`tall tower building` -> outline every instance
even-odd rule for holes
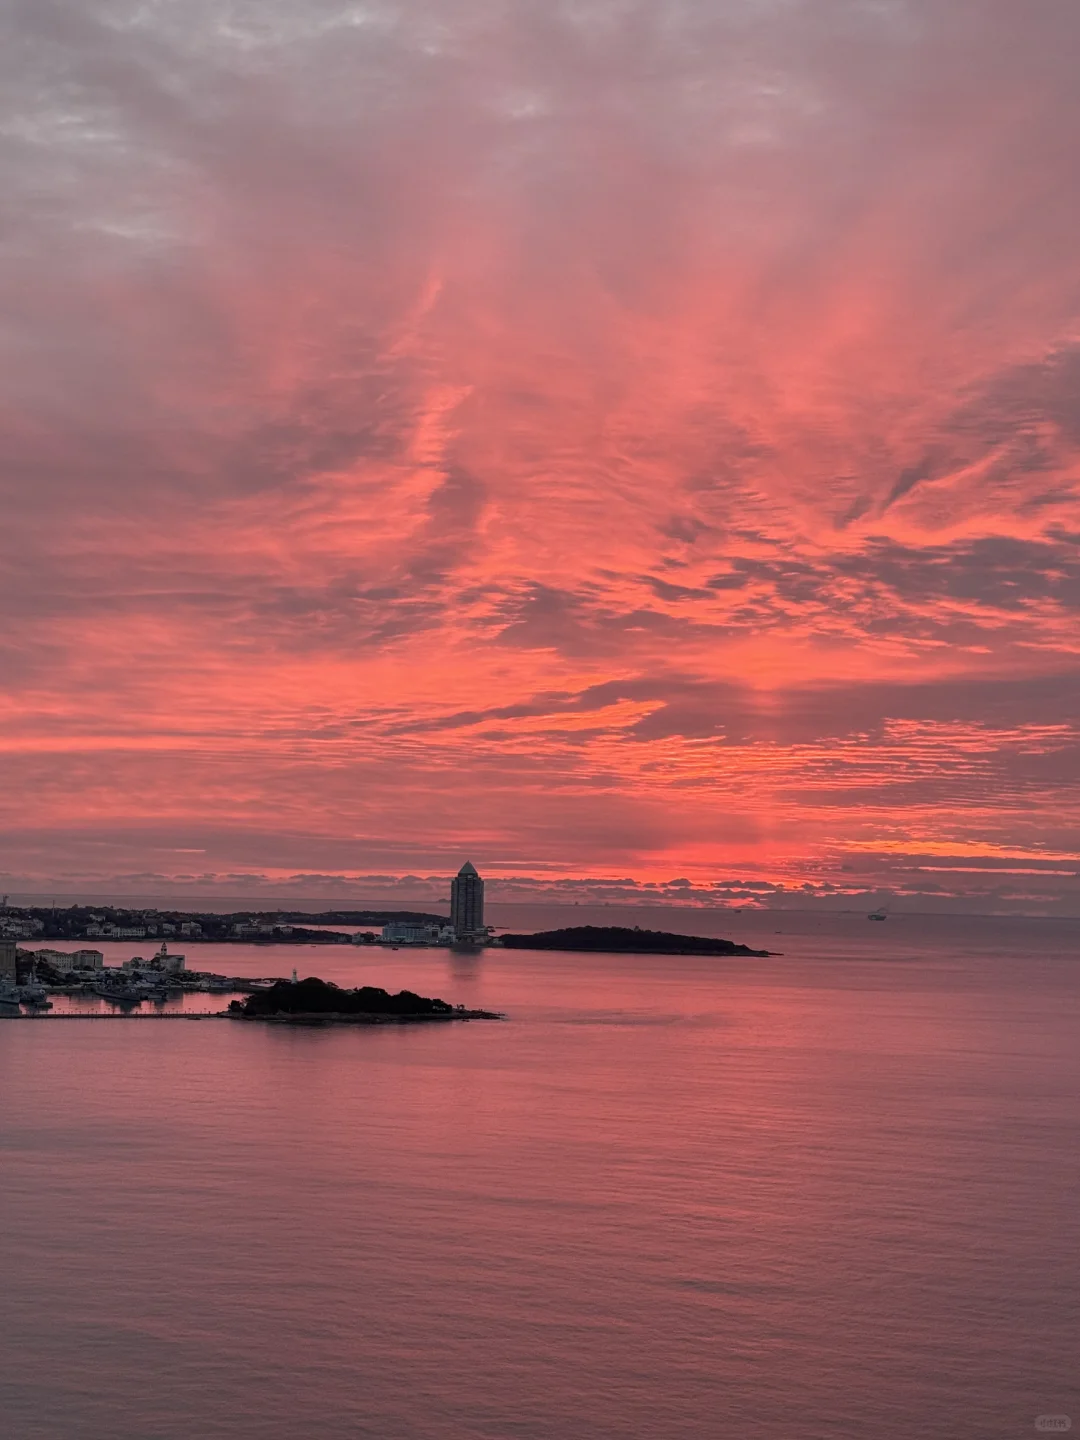
[[[451,883],[451,925],[457,939],[465,938],[482,932],[484,928],[484,882],[471,862],[466,862]]]
[[[17,969],[16,940],[9,938],[0,938],[0,984],[5,983],[15,984],[17,979]],[[482,909],[482,884],[481,886],[481,911]]]

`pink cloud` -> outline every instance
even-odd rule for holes
[[[853,856],[909,886],[920,854],[1036,859],[1075,827],[1080,385],[1074,56],[1080,22],[1070,3],[824,3],[501,7],[484,0],[406,0],[362,11],[342,0],[264,0],[232,6],[97,0],[16,6],[1,24],[10,112],[0,148],[8,205],[0,360],[5,518],[0,755],[11,873],[118,875],[150,847],[205,849],[209,874],[445,868],[463,847],[523,875],[757,876],[838,881]]]

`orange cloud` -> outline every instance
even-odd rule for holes
[[[600,5],[536,9],[401,0],[364,25],[341,0],[236,4],[226,29],[203,4],[175,8],[91,1],[76,13],[22,6],[0,23],[14,118],[0,142],[14,218],[1,284],[8,325],[0,350],[7,523],[0,750],[11,875],[117,875],[149,849],[205,852],[207,874],[385,873],[450,867],[464,849],[519,877],[629,875],[648,884],[758,875],[765,884],[912,887],[920,856],[1067,857],[1076,820],[1080,494],[1080,301],[1075,262],[1076,17],[1071,7],[816,4],[653,7],[614,27]],[[1064,883],[1044,903],[1073,904]]]

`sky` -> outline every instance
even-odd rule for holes
[[[151,0],[5,0],[0,6],[0,598],[0,884],[11,890],[103,888],[408,894],[470,858],[503,895],[845,906],[873,896],[901,907],[1080,914],[1080,86],[1080,9],[1073,0]]]

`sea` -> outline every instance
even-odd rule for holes
[[[769,959],[326,947],[186,946],[190,968],[373,984],[505,1013],[505,1020],[320,1030],[137,1017],[0,1021],[0,1434],[5,1440],[990,1440],[1080,1429],[1080,920],[622,910],[612,907],[510,912],[497,919],[520,927],[603,922],[722,935],[775,953]],[[173,1007],[220,1008],[220,996],[187,997]]]

